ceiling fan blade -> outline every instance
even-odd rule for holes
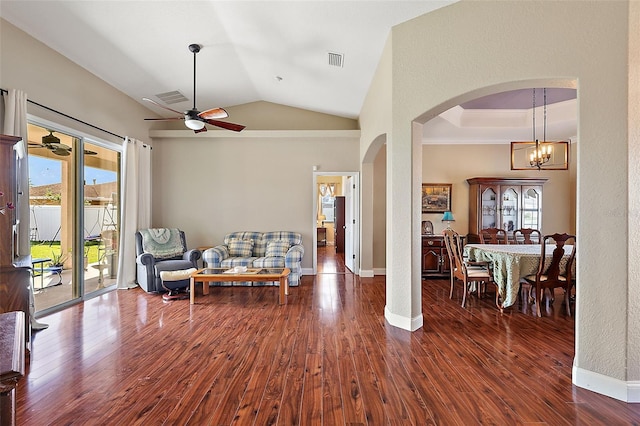
[[[71,147],[64,144],[58,143],[49,143],[44,146],[53,151],[58,150],[66,150],[71,151]]]
[[[246,126],[238,124],[216,120],[206,119],[205,122],[211,125],[215,126],[229,130],[239,132],[243,130]]]
[[[207,110],[206,110],[198,114],[199,117],[205,119],[221,119],[226,118],[229,116],[227,112],[222,108],[215,108]]]
[[[86,155],[97,155],[97,152],[89,150],[86,150],[85,148],[84,153]]]
[[[184,120],[184,117],[177,117],[173,118],[146,118],[143,120],[148,121],[169,121],[180,120]]]
[[[33,142],[29,142],[28,144],[28,148],[43,148],[46,147],[42,144],[37,143]]]
[[[183,112],[178,111],[160,104],[157,102],[148,98],[141,98],[144,100],[154,104],[157,106],[162,108],[173,112],[180,115],[183,115]]]
[[[60,156],[69,156],[70,154],[70,149],[68,150],[69,149],[58,148],[60,149],[56,149],[52,150],[53,153]]]

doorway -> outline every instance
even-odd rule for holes
[[[29,192],[31,253],[34,270],[34,298],[37,315],[44,315],[115,287],[117,271],[117,245],[119,230],[120,203],[121,147],[86,137],[70,129],[62,129],[51,122],[28,123]]]
[[[313,230],[313,271],[314,275],[320,272],[318,265],[320,259],[323,264],[322,271],[344,268],[355,274],[359,274],[359,172],[313,172]],[[340,224],[340,239],[344,234],[344,247],[339,243],[336,248],[336,205],[335,201],[337,197],[344,201],[344,223]],[[337,266],[328,266],[333,263]]]

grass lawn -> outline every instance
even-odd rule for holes
[[[61,254],[60,244],[59,242],[39,241],[31,241],[31,254],[32,258],[53,258]],[[88,263],[94,263],[98,262],[98,242],[95,241],[85,243],[85,254],[88,258]]]

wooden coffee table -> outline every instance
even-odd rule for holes
[[[285,296],[289,294],[288,277],[290,273],[289,268],[248,268],[246,272],[240,273],[232,272],[231,268],[203,268],[193,273],[190,278],[190,304],[195,304],[195,286],[197,282],[202,282],[203,286],[203,295],[209,294],[209,282],[254,282],[279,281],[279,303],[284,304],[286,300]]]

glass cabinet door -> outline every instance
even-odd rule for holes
[[[542,192],[541,188],[533,187],[523,188],[522,207],[522,228],[530,228],[540,230],[541,228],[541,208]]]
[[[508,188],[503,191],[501,201],[502,222],[498,227],[503,229],[510,233],[519,228],[518,213],[518,192],[513,188]]]
[[[481,229],[496,227],[496,224],[499,223],[498,218],[498,204],[497,200],[498,196],[497,192],[492,187],[488,187],[483,190],[481,198],[482,220],[482,225]]]

